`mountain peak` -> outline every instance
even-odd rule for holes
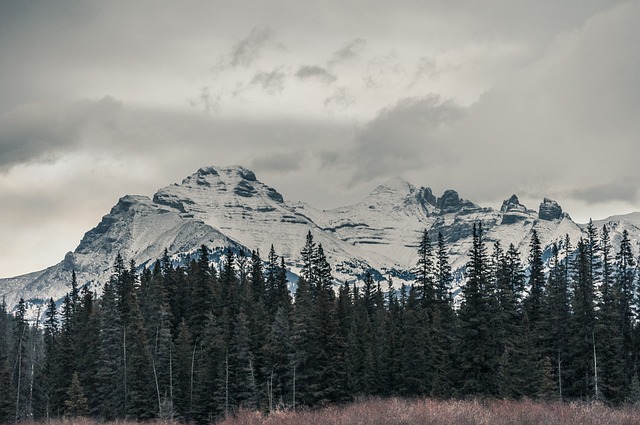
[[[389,190],[409,192],[416,189],[413,185],[401,177],[395,176],[378,186],[374,191],[383,190]]]
[[[459,211],[463,209],[477,209],[480,207],[470,201],[460,198],[459,194],[454,190],[449,189],[445,191],[441,197],[437,199],[437,208],[443,213],[450,213]]]
[[[500,211],[503,215],[501,224],[512,224],[517,222],[526,220],[529,216],[528,212],[526,207],[520,203],[518,197],[514,194],[508,199],[503,202]]]
[[[542,220],[551,221],[564,218],[564,214],[562,209],[560,205],[554,200],[548,198],[544,198],[542,203],[540,204],[539,209],[538,217]]]
[[[376,187],[370,194],[368,198],[383,198],[387,197],[396,198],[404,198],[416,192],[416,188],[412,184],[399,177],[395,177]]]

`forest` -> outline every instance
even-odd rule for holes
[[[484,242],[481,222],[473,226],[473,244],[465,269],[465,282],[455,294],[445,236],[424,231],[417,243],[418,261],[413,271],[414,283],[397,288],[391,279],[376,281],[368,271],[355,283],[337,283],[322,246],[308,233],[301,253],[302,267],[292,295],[285,262],[272,247],[265,261],[257,250],[250,253],[226,251],[221,267],[213,267],[210,249],[203,245],[188,263],[176,267],[167,253],[151,267],[142,269],[118,255],[110,280],[104,283],[99,297],[73,277],[71,289],[59,305],[52,298],[40,318],[27,321],[25,300],[11,313],[3,301],[0,311],[0,423],[62,418],[89,417],[102,421],[163,419],[205,424],[246,411],[270,412],[303,410],[341,405],[368,397],[447,400],[542,400],[552,403],[583,401],[618,406],[640,404],[640,335],[637,266],[626,231],[615,253],[606,226],[598,230],[590,223],[582,239],[573,242],[567,237],[544,251],[537,234],[532,232],[527,259],[513,246]]]

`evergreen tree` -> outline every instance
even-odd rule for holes
[[[545,396],[548,388],[540,390],[539,385],[546,384],[547,378],[544,374],[551,371],[545,367],[547,361],[544,356],[544,342],[545,338],[544,327],[544,315],[547,310],[545,288],[546,282],[545,278],[542,248],[537,232],[533,229],[531,238],[528,262],[529,274],[529,293],[524,302],[524,315],[522,348],[523,350],[521,376],[529,377],[522,389],[525,396],[533,397],[541,395]]]
[[[42,370],[42,375],[40,379],[43,393],[44,411],[45,418],[55,417],[61,415],[62,401],[56,399],[56,388],[61,379],[60,376],[64,372],[57,361],[59,357],[59,324],[56,304],[52,297],[49,301],[47,312],[45,312],[44,333],[44,364]]]
[[[194,272],[195,276],[190,276],[192,284],[191,293],[191,298],[189,319],[188,323],[190,327],[191,333],[195,341],[201,341],[207,319],[212,310],[213,303],[212,280],[212,275],[209,263],[209,250],[204,244],[200,248],[198,261]]]
[[[149,353],[145,329],[136,294],[134,292],[131,305],[129,325],[126,330],[126,337],[125,348],[127,355],[126,359],[127,393],[127,403],[126,410],[127,414],[138,420],[151,419],[158,411],[155,404],[154,377],[152,365],[152,359]]]
[[[455,350],[456,316],[454,312],[451,291],[452,278],[448,255],[443,235],[439,232],[438,237],[436,259],[436,308],[433,313],[431,339],[433,355],[433,379],[431,395],[437,397],[451,397],[454,392],[454,386],[452,374],[453,366],[453,354]]]
[[[416,279],[415,283],[422,293],[420,295],[422,307],[429,315],[432,311],[435,298],[435,292],[433,274],[433,261],[431,241],[427,230],[425,229],[422,234],[418,249],[418,259],[415,269]]]
[[[498,361],[498,354],[495,346],[496,340],[492,327],[487,290],[489,275],[487,256],[482,235],[482,224],[478,223],[473,225],[473,244],[467,268],[467,281],[463,289],[464,300],[459,310],[460,330],[460,373],[464,378],[459,392],[463,395],[479,395],[489,396],[497,394],[497,384],[496,380]]]
[[[264,350],[266,356],[266,360],[264,368],[264,375],[267,376],[267,393],[268,407],[269,411],[289,406],[291,398],[292,361],[293,347],[291,341],[291,334],[290,323],[286,307],[280,307],[276,313]]]
[[[596,396],[595,391],[595,378],[593,350],[595,319],[593,280],[591,274],[592,263],[590,257],[591,249],[587,240],[581,239],[577,246],[577,253],[574,264],[572,309],[573,313],[570,323],[570,332],[571,338],[569,346],[569,356],[570,362],[567,366],[568,381],[572,384],[567,388],[567,392],[572,398],[591,399]]]
[[[226,356],[228,348],[223,335],[222,329],[217,319],[211,313],[207,320],[202,343],[198,346],[194,346],[194,351],[191,352],[191,367],[193,367],[193,396],[192,409],[193,419],[198,423],[209,423],[224,413],[225,405],[228,401],[227,397],[229,384],[227,377]],[[187,346],[184,354],[189,355]],[[184,368],[188,372],[188,367]]]
[[[13,396],[10,363],[11,341],[12,331],[11,327],[12,323],[11,318],[7,311],[4,296],[0,305],[0,423],[8,423],[14,418],[12,406],[11,400],[15,400]]]
[[[636,263],[631,248],[631,244],[627,230],[625,229],[622,234],[622,238],[619,250],[615,258],[616,265],[614,294],[616,294],[618,309],[617,316],[621,318],[621,333],[625,363],[625,370],[626,380],[629,384],[632,378],[637,375],[637,367],[639,357],[634,346],[637,342],[637,338],[633,336],[634,324],[637,319],[637,293],[638,289],[636,279]]]
[[[27,419],[28,411],[27,409],[29,396],[28,391],[28,376],[29,371],[28,364],[29,326],[26,320],[26,305],[25,300],[21,298],[18,304],[14,318],[14,327],[13,336],[14,346],[12,351],[13,365],[12,385],[14,389],[15,403],[15,420]]]
[[[197,347],[197,340],[194,344],[191,333],[184,319],[179,326],[176,342],[176,368],[175,372],[176,380],[174,391],[175,408],[178,414],[183,420],[188,421],[192,420],[193,408],[194,382],[195,354]]]
[[[100,416],[108,420],[123,418],[125,414],[126,384],[124,349],[124,330],[118,305],[118,300],[116,290],[116,278],[115,274],[109,282],[104,285],[103,293],[100,303],[101,308],[100,321],[100,330],[98,342],[98,361],[96,378],[97,384],[97,398],[100,408]]]
[[[528,321],[532,326],[532,332],[538,332],[536,328],[540,321],[543,309],[544,293],[545,280],[544,271],[544,265],[542,257],[542,250],[540,241],[535,229],[532,232],[528,265],[529,269],[529,294],[525,302],[525,311],[528,317]]]
[[[602,281],[600,287],[600,295],[595,332],[595,336],[597,344],[597,353],[599,353],[599,374],[600,380],[599,389],[604,399],[614,403],[619,403],[624,401],[629,383],[626,370],[623,334],[623,323],[624,319],[618,306],[622,295],[617,285],[613,286],[613,268],[611,252],[611,246],[608,228],[603,226],[601,234],[602,270]]]
[[[562,400],[563,396],[562,390],[564,378],[563,369],[567,366],[569,331],[569,323],[571,314],[570,307],[569,285],[567,279],[566,263],[560,259],[560,249],[557,243],[552,246],[552,253],[548,283],[548,308],[547,319],[545,324],[546,336],[546,354],[554,365],[554,378],[558,392],[558,398]],[[564,255],[569,256],[569,252],[567,250]]]
[[[229,398],[231,406],[255,409],[257,408],[257,386],[255,376],[255,363],[253,354],[251,351],[251,344],[248,326],[248,319],[242,311],[238,316],[237,323],[234,330],[229,351]]]
[[[89,412],[88,402],[80,383],[79,377],[76,371],[72,376],[71,384],[67,391],[67,398],[65,401],[65,417],[72,418],[87,416]]]
[[[95,308],[95,294],[90,291],[86,285],[80,290],[80,300],[75,319],[76,324],[75,329],[75,343],[76,347],[83,347],[76,350],[76,365],[78,372],[80,383],[87,397],[89,404],[90,413],[96,413],[100,407],[96,395],[98,391],[96,379],[99,355],[98,351],[98,347],[96,343],[99,339],[99,315]]]
[[[302,263],[301,276],[303,278],[310,283],[314,281],[314,264],[316,260],[316,245],[314,241],[310,230],[307,234],[305,244],[300,254],[301,254]]]
[[[313,399],[311,395],[310,387],[313,381],[313,375],[312,346],[313,338],[316,332],[313,317],[313,300],[309,283],[301,276],[297,283],[297,287],[295,295],[295,302],[293,307],[292,328],[292,334],[293,352],[291,366],[292,370],[291,374],[292,378],[291,389],[292,387],[292,397],[291,404],[294,410],[297,406],[312,405]]]

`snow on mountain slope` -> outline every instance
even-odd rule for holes
[[[157,192],[153,199],[155,203],[168,206],[180,211],[182,217],[199,220],[215,228],[249,250],[259,249],[265,257],[272,244],[277,253],[290,261],[290,265],[295,271],[298,267],[297,258],[304,245],[307,234],[310,230],[316,243],[321,243],[329,261],[339,269],[340,263],[347,259],[359,270],[358,274],[362,274],[365,269],[354,264],[376,263],[384,262],[374,254],[375,261],[371,261],[372,254],[364,251],[324,231],[307,215],[286,203],[281,195],[274,189],[257,180],[255,174],[243,167],[236,166],[223,168],[206,167],[183,180],[181,184],[175,184],[164,188]]]
[[[75,251],[67,254],[62,262],[42,271],[7,279],[0,279],[0,296],[4,296],[9,307],[15,305],[21,296],[30,301],[33,311],[51,297],[59,300],[69,289],[72,269],[76,271],[80,284],[87,284],[98,291],[110,275],[117,255],[147,267],[161,257],[165,248],[175,261],[189,259],[203,243],[211,249],[214,260],[220,260],[227,246],[237,250],[259,249],[265,258],[272,244],[277,254],[284,256],[291,273],[298,273],[300,266],[299,257],[307,232],[311,232],[316,243],[321,243],[338,281],[357,281],[367,271],[373,272],[375,278],[393,277],[396,284],[412,281],[411,271],[417,260],[417,244],[424,229],[428,229],[433,241],[441,232],[446,240],[452,265],[459,282],[471,246],[473,224],[482,222],[487,247],[499,240],[506,251],[510,243],[520,249],[524,261],[528,255],[531,232],[536,230],[544,247],[562,239],[567,233],[575,243],[584,233],[583,227],[574,223],[555,201],[545,199],[536,211],[521,205],[515,195],[506,200],[499,211],[482,207],[462,198],[451,189],[437,198],[428,187],[418,188],[401,179],[394,179],[378,187],[362,201],[349,206],[323,211],[299,202],[286,202],[276,190],[259,181],[253,172],[243,167],[204,167],[179,183],[162,188],[150,199],[145,196],[124,196],[93,230],[88,231]],[[615,250],[623,229],[628,230],[636,248],[640,237],[640,214],[608,218]]]

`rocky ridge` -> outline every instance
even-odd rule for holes
[[[457,283],[463,282],[463,272],[471,242],[473,223],[482,222],[487,245],[499,240],[504,248],[513,243],[526,259],[532,230],[537,231],[543,245],[547,247],[567,234],[575,241],[583,235],[583,226],[574,223],[555,201],[544,199],[537,211],[525,208],[515,195],[504,201],[500,210],[482,207],[462,198],[456,191],[448,190],[437,198],[429,187],[417,187],[401,179],[394,179],[374,189],[368,197],[353,205],[324,211],[299,202],[288,202],[274,189],[259,181],[253,172],[243,167],[205,167],[178,183],[160,189],[153,197],[127,195],[120,200],[96,227],[87,232],[74,252],[69,252],[61,262],[42,271],[0,280],[0,296],[5,296],[8,306],[14,306],[20,297],[27,299],[32,309],[42,306],[49,297],[60,300],[69,289],[71,271],[76,270],[78,281],[98,291],[110,275],[117,253],[141,267],[150,267],[166,248],[174,262],[180,263],[190,258],[203,243],[210,248],[213,262],[221,261],[227,247],[239,252],[259,249],[265,258],[272,244],[278,255],[284,255],[293,280],[300,267],[299,256],[307,232],[311,231],[316,242],[321,243],[338,281],[358,281],[368,270],[378,279],[392,277],[397,285],[413,281],[411,271],[417,259],[416,247],[422,231],[428,228],[434,240],[439,232],[445,237]],[[640,221],[620,217],[596,224],[610,223],[614,244],[621,229],[629,230],[637,250],[640,239]]]

